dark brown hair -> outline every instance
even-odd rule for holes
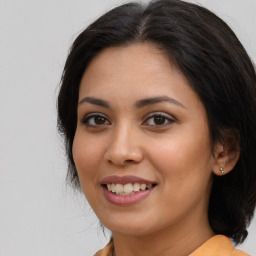
[[[69,166],[67,179],[76,187],[80,187],[77,173],[72,154],[72,146],[77,124],[77,106],[80,82],[89,62],[101,51],[107,47],[114,46],[128,45],[137,42],[148,42],[153,43],[161,47],[172,62],[176,64],[188,80],[190,85],[200,98],[205,108],[207,113],[212,142],[223,142],[228,138],[233,138],[236,142],[233,150],[240,149],[240,157],[234,169],[228,174],[221,177],[214,176],[213,186],[209,204],[209,220],[213,231],[217,234],[223,234],[231,238],[237,243],[243,242],[247,235],[246,229],[253,215],[256,202],[256,79],[254,67],[244,48],[227,24],[210,11],[197,5],[178,0],[157,0],[145,5],[137,3],[124,4],[106,13],[84,30],[77,38],[72,46],[64,68],[58,100],[58,124],[59,130],[64,136]]]

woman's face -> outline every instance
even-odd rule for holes
[[[165,230],[193,226],[206,219],[211,182],[211,172],[216,163],[213,155],[205,109],[198,97],[190,87],[186,79],[176,67],[170,63],[165,54],[151,44],[134,44],[126,47],[114,47],[105,49],[92,60],[82,78],[79,94],[78,113],[78,123],[73,145],[73,155],[82,188],[91,206],[103,224],[115,233],[130,235],[145,235]]]

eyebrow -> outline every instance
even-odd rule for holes
[[[143,99],[136,102],[135,105],[137,108],[141,108],[146,106],[149,105],[155,104],[163,102],[168,102],[184,108],[186,107],[181,103],[175,99],[167,96],[157,96],[159,97],[155,97]]]
[[[98,98],[90,97],[86,97],[82,99],[79,103],[79,105],[86,102],[91,103],[91,104],[101,106],[106,108],[110,108],[110,104],[106,101]]]
[[[158,97],[154,97],[142,99],[136,102],[135,105],[136,108],[142,108],[149,105],[165,102],[168,102],[184,108],[186,107],[181,103],[175,99],[167,96],[156,96]],[[96,105],[107,108],[111,108],[110,104],[106,101],[98,98],[90,97],[86,97],[79,101],[79,105],[86,102],[91,104]]]

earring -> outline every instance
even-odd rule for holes
[[[224,173],[224,169],[221,167],[220,166],[219,170],[221,173],[222,175]]]

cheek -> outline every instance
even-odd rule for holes
[[[151,163],[153,163],[155,168],[158,172],[160,182],[164,186],[159,186],[162,196],[163,203],[176,207],[171,207],[172,214],[178,218],[178,216],[183,216],[194,209],[195,209],[200,205],[203,207],[207,207],[207,202],[211,187],[211,169],[210,165],[211,157],[211,152],[206,140],[202,144],[197,140],[193,139],[193,141],[183,135],[184,140],[177,141],[173,138],[172,140],[165,140],[165,143],[160,143],[156,141],[155,144],[151,143],[152,147],[150,147]],[[170,214],[170,209],[163,206],[163,210],[167,216]],[[153,150],[154,148],[158,150]]]
[[[75,164],[78,174],[82,187],[84,187],[84,183],[91,183],[96,182],[96,178],[98,166],[102,157],[102,142],[97,142],[97,140],[93,140],[88,136],[86,136],[78,131],[75,135],[75,137],[73,143],[73,156]],[[94,181],[92,182],[89,181]]]
[[[169,181],[172,181],[171,187],[178,188],[185,185],[189,187],[194,185],[199,179],[201,183],[203,178],[207,183],[211,174],[211,167],[213,162],[213,158],[211,152],[210,144],[207,136],[187,136],[188,133],[184,133],[182,137],[175,136],[167,138],[161,141],[162,140],[151,141],[150,145],[154,145],[148,148],[152,151],[148,152],[151,157],[151,162],[155,164],[155,169],[159,170],[159,173],[162,179],[169,184]]]

